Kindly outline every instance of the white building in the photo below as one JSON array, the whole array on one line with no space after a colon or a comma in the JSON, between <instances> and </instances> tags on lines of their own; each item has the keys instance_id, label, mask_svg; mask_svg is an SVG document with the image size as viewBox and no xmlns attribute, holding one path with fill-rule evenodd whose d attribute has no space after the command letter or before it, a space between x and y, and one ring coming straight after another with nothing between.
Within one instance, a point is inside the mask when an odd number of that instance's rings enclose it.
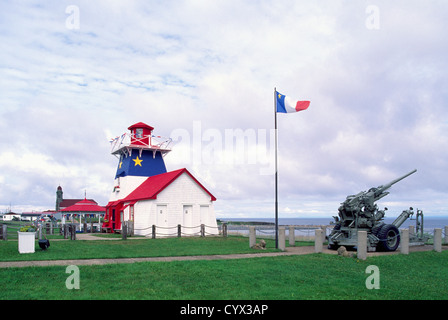
<instances>
[{"instance_id":1,"label":"white building","mask_svg":"<svg viewBox=\"0 0 448 320\"><path fill-rule=\"evenodd\" d=\"M109 202L106 208L105 222L102 227L112 232L120 230L123 221L134 221L134 234L151 236L152 232L152 226L155 225L157 236L172 236L177 235L177 228L180 224L183 235L199 234L201 224L205 224L205 235L218 235L217 224L213 204L216 199L186 168L168 172L166 170L163 158L169 151L169 139L153 136L152 132L153 128L141 122L130 127L131 133L122 135L119 139L113 141L112 152L119 160L114 186Z\"/></svg>"},{"instance_id":2,"label":"white building","mask_svg":"<svg viewBox=\"0 0 448 320\"><path fill-rule=\"evenodd\" d=\"M5 221L13 221L11 220L16 219L20 220L21 218L21 214L17 213L9 212L8 213L4 213L2 216L2 220Z\"/></svg>"}]
</instances>

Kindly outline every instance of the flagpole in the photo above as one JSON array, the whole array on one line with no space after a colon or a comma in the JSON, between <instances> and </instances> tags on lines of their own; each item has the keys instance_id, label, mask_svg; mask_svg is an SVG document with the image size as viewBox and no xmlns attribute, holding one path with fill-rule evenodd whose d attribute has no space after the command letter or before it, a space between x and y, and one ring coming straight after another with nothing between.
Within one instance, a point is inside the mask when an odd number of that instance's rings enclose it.
<instances>
[{"instance_id":1,"label":"flagpole","mask_svg":"<svg viewBox=\"0 0 448 320\"><path fill-rule=\"evenodd\" d=\"M277 250L278 248L278 177L277 158L277 148L278 150L277 141L278 140L277 133L277 96L276 88L274 88L274 106L275 128L275 246Z\"/></svg>"}]
</instances>

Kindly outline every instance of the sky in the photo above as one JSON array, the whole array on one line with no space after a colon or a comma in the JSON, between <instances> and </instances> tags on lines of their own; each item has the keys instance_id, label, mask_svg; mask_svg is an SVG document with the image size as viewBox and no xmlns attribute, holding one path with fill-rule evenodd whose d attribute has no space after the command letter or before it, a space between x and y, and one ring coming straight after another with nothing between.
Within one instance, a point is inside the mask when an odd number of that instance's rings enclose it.
<instances>
[{"instance_id":1,"label":"sky","mask_svg":"<svg viewBox=\"0 0 448 320\"><path fill-rule=\"evenodd\" d=\"M154 127L154 134L173 138L173 149L164 159L169 171L185 167L216 196L215 211L218 218L274 217L275 175L274 89L292 99L312 101L308 110L292 114L278 114L278 188L279 218L333 217L346 196L384 184L415 169L416 173L392 187L391 193L377 204L389 208L387 216L396 216L410 206L420 209L428 216L448 215L448 76L448 39L444 34L448 27L448 7L445 1L336 1L261 0L91 1L0 1L0 213L10 209L15 212L55 209L57 186L62 186L65 198L93 198L101 205L106 205L113 188L118 161L110 152L110 139L125 133L130 125L141 121Z\"/></svg>"}]
</instances>

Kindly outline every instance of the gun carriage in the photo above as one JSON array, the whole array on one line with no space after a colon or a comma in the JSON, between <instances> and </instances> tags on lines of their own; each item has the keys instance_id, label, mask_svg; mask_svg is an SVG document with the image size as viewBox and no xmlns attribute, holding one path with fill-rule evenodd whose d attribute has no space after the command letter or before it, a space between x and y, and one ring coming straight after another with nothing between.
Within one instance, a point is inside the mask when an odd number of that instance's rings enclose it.
<instances>
[{"instance_id":1,"label":"gun carriage","mask_svg":"<svg viewBox=\"0 0 448 320\"><path fill-rule=\"evenodd\" d=\"M414 214L412 206L409 210L404 210L390 225L383 222L387 208L383 210L379 210L375 202L383 198L389 194L387 190L395 184L416 172L418 170L414 170L401 177L381 186L371 188L367 191L363 191L355 195L349 195L341 205L338 210L338 216L334 216L335 222L333 230L328 237L328 247L331 249L336 249L340 246L353 247L357 245L357 235L358 231L367 231L367 241L368 251L395 251L398 247L400 243L400 238L399 227L409 218ZM423 235L423 211L417 210L416 218L417 222L417 227L416 234L421 233L420 239Z\"/></svg>"}]
</instances>

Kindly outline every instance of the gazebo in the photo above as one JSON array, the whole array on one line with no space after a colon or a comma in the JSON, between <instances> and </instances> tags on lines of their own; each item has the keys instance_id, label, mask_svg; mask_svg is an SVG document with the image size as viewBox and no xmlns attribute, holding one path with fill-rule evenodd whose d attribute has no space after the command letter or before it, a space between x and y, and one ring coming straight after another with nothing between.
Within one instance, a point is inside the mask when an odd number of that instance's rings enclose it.
<instances>
[{"instance_id":1,"label":"gazebo","mask_svg":"<svg viewBox=\"0 0 448 320\"><path fill-rule=\"evenodd\" d=\"M92 215L97 215L99 224L101 227L101 216L104 216L106 210L105 207L99 206L94 202L89 200L85 199L78 202L73 205L66 208L59 210L63 215L62 219L64 224L64 215L71 216L72 223L74 223L74 217L79 214L79 219L80 229L82 229L82 218L84 215L84 223L87 224L87 217L91 218L90 219L90 223L92 224Z\"/></svg>"}]
</instances>

